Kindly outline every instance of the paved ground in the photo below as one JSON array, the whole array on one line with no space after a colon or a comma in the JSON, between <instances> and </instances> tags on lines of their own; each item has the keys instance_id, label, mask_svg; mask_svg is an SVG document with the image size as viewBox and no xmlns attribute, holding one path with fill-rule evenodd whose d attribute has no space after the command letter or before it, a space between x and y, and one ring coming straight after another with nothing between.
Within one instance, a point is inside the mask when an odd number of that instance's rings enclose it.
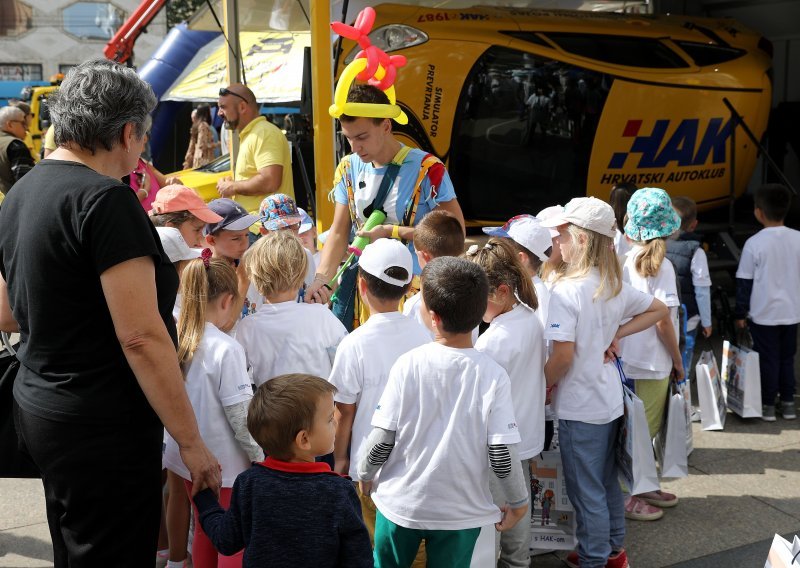
<instances>
[{"instance_id":1,"label":"paved ground","mask_svg":"<svg viewBox=\"0 0 800 568\"><path fill-rule=\"evenodd\" d=\"M769 424L756 420L742 420L728 413L725 431L721 432L702 432L695 423L694 434L695 451L690 458L691 474L688 478L667 482L663 487L679 495L681 502L659 521L648 523L629 522L627 545L632 566L639 568L673 567L677 568L762 567L774 532L788 536L800 532L800 421L779 421ZM0 567L40 567L53 566L41 487L38 481L0 479ZM535 557L533 565L545 568L563 566L559 558L563 553Z\"/></svg>"}]
</instances>

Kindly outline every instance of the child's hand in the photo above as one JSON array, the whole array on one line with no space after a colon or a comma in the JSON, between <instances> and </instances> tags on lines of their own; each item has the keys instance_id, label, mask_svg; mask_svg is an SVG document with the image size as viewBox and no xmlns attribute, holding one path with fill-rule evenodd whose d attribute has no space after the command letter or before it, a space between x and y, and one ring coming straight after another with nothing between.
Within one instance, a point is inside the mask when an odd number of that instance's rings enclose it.
<instances>
[{"instance_id":1,"label":"child's hand","mask_svg":"<svg viewBox=\"0 0 800 568\"><path fill-rule=\"evenodd\" d=\"M673 361L673 369L671 375L674 381L678 382L682 381L685 376L685 371L683 366L682 359L677 361Z\"/></svg>"},{"instance_id":2,"label":"child's hand","mask_svg":"<svg viewBox=\"0 0 800 568\"><path fill-rule=\"evenodd\" d=\"M738 320L734 320L735 327L738 329L745 329L746 327L746 320L744 319L736 319Z\"/></svg>"},{"instance_id":3,"label":"child's hand","mask_svg":"<svg viewBox=\"0 0 800 568\"><path fill-rule=\"evenodd\" d=\"M366 496L370 496L372 491L373 485L373 481L359 481L359 485L361 493Z\"/></svg>"},{"instance_id":4,"label":"child's hand","mask_svg":"<svg viewBox=\"0 0 800 568\"><path fill-rule=\"evenodd\" d=\"M619 341L617 337L614 338L609 346L606 350L604 356L604 364L613 361L619 354Z\"/></svg>"},{"instance_id":5,"label":"child's hand","mask_svg":"<svg viewBox=\"0 0 800 568\"><path fill-rule=\"evenodd\" d=\"M712 334L712 326L708 326L710 327L704 327L702 328L703 334L705 338L709 338Z\"/></svg>"},{"instance_id":6,"label":"child's hand","mask_svg":"<svg viewBox=\"0 0 800 568\"><path fill-rule=\"evenodd\" d=\"M512 528L524 517L528 510L528 506L527 504L521 507L511 508L507 503L501 507L502 518L500 522L495 524L496 530L499 532L503 532Z\"/></svg>"}]
</instances>

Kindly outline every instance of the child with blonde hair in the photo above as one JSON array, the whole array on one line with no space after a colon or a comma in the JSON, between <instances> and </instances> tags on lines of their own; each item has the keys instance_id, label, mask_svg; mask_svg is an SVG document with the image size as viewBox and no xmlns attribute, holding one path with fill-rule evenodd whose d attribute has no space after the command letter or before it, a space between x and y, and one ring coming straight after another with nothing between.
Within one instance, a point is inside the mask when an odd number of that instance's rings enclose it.
<instances>
[{"instance_id":1,"label":"child with blonde hair","mask_svg":"<svg viewBox=\"0 0 800 568\"><path fill-rule=\"evenodd\" d=\"M482 247L473 246L467 253L467 258L484 269L488 279L489 291L487 307L482 320L490 325L476 342L475 348L488 355L508 373L511 385L511 396L521 440L518 446L519 465L514 462L510 467L520 467L530 502L530 460L543 451L545 438L545 415L544 343L542 326L535 312L538 303L532 280L523 266L511 240L493 237ZM500 566L527 566L530 562L530 524L521 522L495 539L500 549ZM505 494L497 478L490 476L490 487L495 504L501 507L505 502Z\"/></svg>"},{"instance_id":2,"label":"child with blonde hair","mask_svg":"<svg viewBox=\"0 0 800 568\"><path fill-rule=\"evenodd\" d=\"M222 466L222 485L220 499L224 506L229 506L232 486L237 475L248 468L251 462L263 459L262 452L252 439L247 429L247 407L253 395L252 385L247 372L244 350L232 338L220 330L228 321L237 308L238 283L235 270L226 260L212 259L208 250L201 259L191 261L184 270L181 288L183 303L178 323L178 356L182 366L188 394L196 415L201 436ZM195 507L196 530L192 546L193 565L199 568L212 567L240 567L242 561L241 554L225 557L219 555L201 528ZM166 467L184 479L187 491L191 496L193 489L189 472L182 460L179 446L171 437L167 436L164 460Z\"/></svg>"},{"instance_id":3,"label":"child with blonde hair","mask_svg":"<svg viewBox=\"0 0 800 568\"><path fill-rule=\"evenodd\" d=\"M684 374L682 355L678 344L677 311L679 304L676 275L672 264L666 257L666 238L680 229L680 218L673 208L669 195L664 190L656 188L642 188L634 193L627 205L625 233L631 245L623 266L623 280L637 290L650 294L665 304L670 310L656 325L625 338L620 344L623 369L627 377L634 380L636 394L643 401L651 439L657 434L663 421L671 376L680 381ZM661 508L675 506L679 500L675 495L658 490L627 498L625 506L626 517L633 520L654 521L664 515Z\"/></svg>"},{"instance_id":4,"label":"child with blonde hair","mask_svg":"<svg viewBox=\"0 0 800 568\"><path fill-rule=\"evenodd\" d=\"M337 347L347 333L344 327L325 305L298 302L298 291L302 286L307 271L308 261L306 252L297 237L287 231L276 231L263 236L248 251L245 261L247 275L265 301L259 311L239 322L235 338L245 348L248 366L252 369L253 379L257 386L276 376L289 373L305 373L325 377L329 377Z\"/></svg>"},{"instance_id":5,"label":"child with blonde hair","mask_svg":"<svg viewBox=\"0 0 800 568\"><path fill-rule=\"evenodd\" d=\"M558 227L560 252L568 266L565 274L557 279L551 294L545 338L551 341L551 353L544 369L547 385L558 384L553 403L559 419L559 441L568 494L576 512L578 548L567 557L567 565L583 568L628 568L627 556L623 547L625 524L623 501L615 458L615 448L623 410L622 383L611 356L621 338L648 328L668 314L662 302L623 283L621 271L613 245L616 225L612 208L597 198L572 199L561 214L544 221L543 225Z\"/></svg>"}]
</instances>

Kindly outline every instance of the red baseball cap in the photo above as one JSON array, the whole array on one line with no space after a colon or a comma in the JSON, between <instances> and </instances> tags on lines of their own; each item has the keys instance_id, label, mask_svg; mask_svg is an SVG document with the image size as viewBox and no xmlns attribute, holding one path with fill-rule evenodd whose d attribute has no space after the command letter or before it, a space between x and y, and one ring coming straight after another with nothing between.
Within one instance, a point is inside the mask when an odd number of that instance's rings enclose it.
<instances>
[{"instance_id":1,"label":"red baseball cap","mask_svg":"<svg viewBox=\"0 0 800 568\"><path fill-rule=\"evenodd\" d=\"M211 210L198 194L193 189L180 185L174 184L160 188L157 193L152 205L151 214L160 214L184 211L188 211L201 220L208 224L219 223L223 218Z\"/></svg>"}]
</instances>

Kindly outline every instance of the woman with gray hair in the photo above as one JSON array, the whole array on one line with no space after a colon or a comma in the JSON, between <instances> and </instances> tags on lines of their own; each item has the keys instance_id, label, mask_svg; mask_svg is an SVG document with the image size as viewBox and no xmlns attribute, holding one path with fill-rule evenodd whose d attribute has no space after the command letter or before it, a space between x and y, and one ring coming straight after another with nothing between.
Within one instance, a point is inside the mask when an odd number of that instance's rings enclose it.
<instances>
[{"instance_id":1,"label":"woman with gray hair","mask_svg":"<svg viewBox=\"0 0 800 568\"><path fill-rule=\"evenodd\" d=\"M20 441L42 473L48 518L56 566L143 566L152 564L159 530L162 423L178 443L195 487L220 487L219 464L203 443L183 383L175 349L176 329L171 313L179 280L156 232L131 189L120 180L133 169L143 148L145 118L157 103L151 89L130 69L106 60L92 60L73 68L50 102L58 149L26 175L0 208L0 330L20 332L20 369L14 385L15 421Z\"/></svg>"}]
</instances>

